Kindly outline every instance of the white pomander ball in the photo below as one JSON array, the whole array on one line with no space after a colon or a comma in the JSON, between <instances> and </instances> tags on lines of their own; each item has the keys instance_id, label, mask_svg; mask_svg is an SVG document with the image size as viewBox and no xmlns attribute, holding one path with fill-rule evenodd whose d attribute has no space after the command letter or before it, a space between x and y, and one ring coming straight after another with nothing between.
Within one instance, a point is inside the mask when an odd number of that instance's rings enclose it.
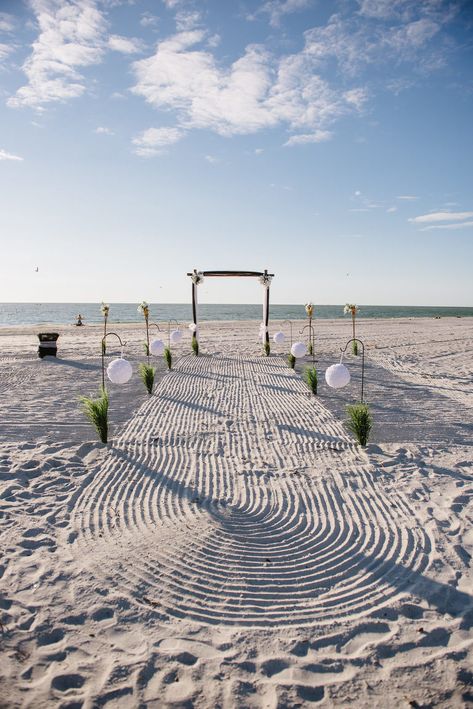
<instances>
[{"instance_id":1,"label":"white pomander ball","mask_svg":"<svg viewBox=\"0 0 473 709\"><path fill-rule=\"evenodd\" d=\"M279 345L283 344L285 340L285 336L283 332L279 331L275 333L273 337L274 342Z\"/></svg>"},{"instance_id":2,"label":"white pomander ball","mask_svg":"<svg viewBox=\"0 0 473 709\"><path fill-rule=\"evenodd\" d=\"M117 358L119 359L112 360L107 367L107 375L110 381L115 384L124 384L129 381L132 375L132 366L130 362L122 358Z\"/></svg>"},{"instance_id":3,"label":"white pomander ball","mask_svg":"<svg viewBox=\"0 0 473 709\"><path fill-rule=\"evenodd\" d=\"M350 381L350 373L346 366L342 363L338 363L328 367L325 373L325 379L328 386L332 388L337 389L341 388L347 385Z\"/></svg>"},{"instance_id":4,"label":"white pomander ball","mask_svg":"<svg viewBox=\"0 0 473 709\"><path fill-rule=\"evenodd\" d=\"M152 355L157 356L162 355L164 351L165 348L164 343L161 339L154 339L150 344L150 351Z\"/></svg>"},{"instance_id":5,"label":"white pomander ball","mask_svg":"<svg viewBox=\"0 0 473 709\"><path fill-rule=\"evenodd\" d=\"M181 340L182 334L180 330L173 330L170 334L170 340L172 344L176 344Z\"/></svg>"},{"instance_id":6,"label":"white pomander ball","mask_svg":"<svg viewBox=\"0 0 473 709\"><path fill-rule=\"evenodd\" d=\"M307 348L304 342L297 342L292 345L291 349L291 353L296 359L301 358L305 356L307 352Z\"/></svg>"},{"instance_id":7,"label":"white pomander ball","mask_svg":"<svg viewBox=\"0 0 473 709\"><path fill-rule=\"evenodd\" d=\"M192 332L190 333L195 333L197 329L197 327L195 323L191 323L188 325L188 329Z\"/></svg>"}]
</instances>

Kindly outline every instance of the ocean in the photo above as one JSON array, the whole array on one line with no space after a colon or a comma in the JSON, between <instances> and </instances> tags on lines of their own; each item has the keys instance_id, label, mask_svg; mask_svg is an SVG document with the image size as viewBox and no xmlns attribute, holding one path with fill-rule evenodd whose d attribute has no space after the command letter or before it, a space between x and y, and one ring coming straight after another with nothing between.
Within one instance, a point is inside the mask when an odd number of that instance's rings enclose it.
<instances>
[{"instance_id":1,"label":"ocean","mask_svg":"<svg viewBox=\"0 0 473 709\"><path fill-rule=\"evenodd\" d=\"M99 303L1 303L0 308L0 326L23 325L74 324L80 312L84 323L100 323L103 319ZM473 307L395 306L360 305L359 318L468 317L473 317ZM262 321L262 304L199 304L199 319L203 321L248 320ZM160 322L175 319L180 323L190 322L192 318L191 304L150 304L151 320ZM142 315L137 311L138 303L110 303L109 323L142 322ZM287 305L275 304L270 306L270 320L302 319L306 317L303 304L297 305ZM314 318L343 318L343 305L320 305L314 304Z\"/></svg>"}]
</instances>

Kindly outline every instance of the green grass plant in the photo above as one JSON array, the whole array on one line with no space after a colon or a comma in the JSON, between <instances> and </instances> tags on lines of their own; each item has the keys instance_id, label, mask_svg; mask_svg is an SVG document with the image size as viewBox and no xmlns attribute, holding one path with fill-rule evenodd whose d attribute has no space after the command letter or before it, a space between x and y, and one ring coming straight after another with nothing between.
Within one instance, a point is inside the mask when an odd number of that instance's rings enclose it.
<instances>
[{"instance_id":1,"label":"green grass plant","mask_svg":"<svg viewBox=\"0 0 473 709\"><path fill-rule=\"evenodd\" d=\"M372 416L368 405L364 403L358 403L356 404L347 406L347 411L348 417L347 426L350 431L355 437L358 443L362 446L366 446L372 428L373 422Z\"/></svg>"},{"instance_id":2,"label":"green grass plant","mask_svg":"<svg viewBox=\"0 0 473 709\"><path fill-rule=\"evenodd\" d=\"M292 353L289 353L287 359L288 364L290 368L294 369L295 367L296 359Z\"/></svg>"},{"instance_id":3,"label":"green grass plant","mask_svg":"<svg viewBox=\"0 0 473 709\"><path fill-rule=\"evenodd\" d=\"M196 357L197 356L199 355L199 345L197 337L194 335L193 334L192 341L192 349Z\"/></svg>"},{"instance_id":4,"label":"green grass plant","mask_svg":"<svg viewBox=\"0 0 473 709\"><path fill-rule=\"evenodd\" d=\"M358 355L358 344L357 340L353 340L352 345L352 352L354 356Z\"/></svg>"},{"instance_id":5,"label":"green grass plant","mask_svg":"<svg viewBox=\"0 0 473 709\"><path fill-rule=\"evenodd\" d=\"M270 347L270 343L266 341L265 340L264 346L264 348L265 356L269 357L271 349Z\"/></svg>"},{"instance_id":6,"label":"green grass plant","mask_svg":"<svg viewBox=\"0 0 473 709\"><path fill-rule=\"evenodd\" d=\"M171 370L172 366L172 356L171 349L167 346L164 350L164 359L166 363L169 370Z\"/></svg>"},{"instance_id":7,"label":"green grass plant","mask_svg":"<svg viewBox=\"0 0 473 709\"><path fill-rule=\"evenodd\" d=\"M139 366L139 374L142 380L149 395L151 395L153 391L156 369L148 364L142 363Z\"/></svg>"},{"instance_id":8,"label":"green grass plant","mask_svg":"<svg viewBox=\"0 0 473 709\"><path fill-rule=\"evenodd\" d=\"M99 397L95 399L90 397L81 397L80 399L83 411L96 430L102 443L107 443L108 437L108 416L109 398L106 389L102 389Z\"/></svg>"},{"instance_id":9,"label":"green grass plant","mask_svg":"<svg viewBox=\"0 0 473 709\"><path fill-rule=\"evenodd\" d=\"M317 395L317 390L318 380L317 371L315 366L311 367L307 367L304 372L304 379L310 391L315 395Z\"/></svg>"}]
</instances>

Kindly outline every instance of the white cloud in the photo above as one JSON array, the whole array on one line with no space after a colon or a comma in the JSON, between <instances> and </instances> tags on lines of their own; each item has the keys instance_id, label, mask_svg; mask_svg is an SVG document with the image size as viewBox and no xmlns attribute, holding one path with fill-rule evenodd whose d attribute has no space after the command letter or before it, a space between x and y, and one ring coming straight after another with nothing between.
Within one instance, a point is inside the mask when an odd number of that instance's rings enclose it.
<instances>
[{"instance_id":1,"label":"white cloud","mask_svg":"<svg viewBox=\"0 0 473 709\"><path fill-rule=\"evenodd\" d=\"M13 50L12 46L6 43L1 43L0 41L0 61L7 57Z\"/></svg>"},{"instance_id":2,"label":"white cloud","mask_svg":"<svg viewBox=\"0 0 473 709\"><path fill-rule=\"evenodd\" d=\"M395 198L402 201L415 201L419 199L417 196L413 195L400 195Z\"/></svg>"},{"instance_id":3,"label":"white cloud","mask_svg":"<svg viewBox=\"0 0 473 709\"><path fill-rule=\"evenodd\" d=\"M97 134L110 135L110 136L115 135L113 131L107 127L103 126L99 126L93 131Z\"/></svg>"},{"instance_id":4,"label":"white cloud","mask_svg":"<svg viewBox=\"0 0 473 709\"><path fill-rule=\"evenodd\" d=\"M354 88L344 92L343 96L348 105L352 105L356 110L361 111L363 108L368 97L368 93L366 89L358 87L359 88Z\"/></svg>"},{"instance_id":5,"label":"white cloud","mask_svg":"<svg viewBox=\"0 0 473 709\"><path fill-rule=\"evenodd\" d=\"M142 157L151 157L162 153L167 146L175 143L182 139L185 134L185 132L177 128L169 127L161 128L150 128L144 131L138 136L134 138L132 142L135 147L135 153Z\"/></svg>"},{"instance_id":6,"label":"white cloud","mask_svg":"<svg viewBox=\"0 0 473 709\"><path fill-rule=\"evenodd\" d=\"M385 38L386 45L391 48L403 58L410 55L418 49L422 47L440 31L441 25L437 22L428 18L423 18L410 22L390 31Z\"/></svg>"},{"instance_id":7,"label":"white cloud","mask_svg":"<svg viewBox=\"0 0 473 709\"><path fill-rule=\"evenodd\" d=\"M9 153L3 149L0 149L0 161L23 161L23 158L19 156Z\"/></svg>"},{"instance_id":8,"label":"white cloud","mask_svg":"<svg viewBox=\"0 0 473 709\"><path fill-rule=\"evenodd\" d=\"M210 36L207 41L207 47L211 48L215 48L219 46L221 42L221 37L219 34L215 34L211 36Z\"/></svg>"},{"instance_id":9,"label":"white cloud","mask_svg":"<svg viewBox=\"0 0 473 709\"><path fill-rule=\"evenodd\" d=\"M473 227L473 221L465 221L460 223L446 224L433 225L424 227L419 231L428 231L442 229L456 230L465 228L469 228Z\"/></svg>"},{"instance_id":10,"label":"white cloud","mask_svg":"<svg viewBox=\"0 0 473 709\"><path fill-rule=\"evenodd\" d=\"M260 148L256 148L254 151L255 156L256 155L260 155L263 154L264 150L265 149Z\"/></svg>"},{"instance_id":11,"label":"white cloud","mask_svg":"<svg viewBox=\"0 0 473 709\"><path fill-rule=\"evenodd\" d=\"M86 67L100 62L103 54L103 36L105 29L105 21L94 0L31 0L31 5L36 17L39 30L39 35L33 43L33 52L23 65L23 70L29 82L17 91L15 96L10 98L7 103L11 107L31 106L37 108L48 102L64 101L71 98L80 96L86 91L85 78L78 72L79 68Z\"/></svg>"},{"instance_id":12,"label":"white cloud","mask_svg":"<svg viewBox=\"0 0 473 709\"><path fill-rule=\"evenodd\" d=\"M222 67L207 48L196 48L205 42L206 36L204 30L194 30L175 34L158 44L154 55L134 63L133 67L137 81L132 90L158 109L170 109L176 112L179 124L183 129L196 128L210 129L224 136L255 133L261 129L284 124L303 137L292 136L288 144L321 140L329 138L328 127L339 117L359 110L363 102L364 91L357 88L345 92L333 89L314 70L312 58L304 52L277 59L261 45L248 45L242 56L227 68Z\"/></svg>"},{"instance_id":13,"label":"white cloud","mask_svg":"<svg viewBox=\"0 0 473 709\"><path fill-rule=\"evenodd\" d=\"M360 8L360 14L368 17L380 19L385 19L390 17L394 14L395 8L398 3L394 0L359 0Z\"/></svg>"},{"instance_id":14,"label":"white cloud","mask_svg":"<svg viewBox=\"0 0 473 709\"><path fill-rule=\"evenodd\" d=\"M109 48L115 51L125 54L131 54L141 52L143 48L143 43L140 39L120 36L118 35L111 35L108 40L108 44Z\"/></svg>"},{"instance_id":15,"label":"white cloud","mask_svg":"<svg viewBox=\"0 0 473 709\"><path fill-rule=\"evenodd\" d=\"M314 27L306 32L307 50L322 63L332 58L336 60L341 70L349 76L354 75L365 67L374 65L387 67L386 75L386 85L398 91L402 89L402 77L398 75L403 64L410 64L415 73L431 71L444 64L446 50L451 52L451 46L446 48L437 36L445 25L452 19L455 9L453 5L449 8L437 0L418 2L404 0L389 2L374 1L372 2L361 2L361 16L354 15L348 18L340 14L332 15L327 24ZM396 17L391 21L370 22L365 16L385 20L392 14Z\"/></svg>"},{"instance_id":16,"label":"white cloud","mask_svg":"<svg viewBox=\"0 0 473 709\"><path fill-rule=\"evenodd\" d=\"M386 212L389 213L394 213L396 212L398 208L394 206L387 208Z\"/></svg>"},{"instance_id":17,"label":"white cloud","mask_svg":"<svg viewBox=\"0 0 473 709\"><path fill-rule=\"evenodd\" d=\"M176 14L175 19L176 23L176 27L179 32L189 31L197 28L201 23L201 13L197 11L180 10Z\"/></svg>"},{"instance_id":18,"label":"white cloud","mask_svg":"<svg viewBox=\"0 0 473 709\"><path fill-rule=\"evenodd\" d=\"M312 0L267 0L257 11L253 16L248 17L248 19L254 19L256 15L264 13L268 14L269 16L271 26L278 27L283 16L305 9L312 4Z\"/></svg>"},{"instance_id":19,"label":"white cloud","mask_svg":"<svg viewBox=\"0 0 473 709\"><path fill-rule=\"evenodd\" d=\"M144 27L153 27L157 26L159 21L157 16L152 15L150 12L145 12L141 14L140 25Z\"/></svg>"},{"instance_id":20,"label":"white cloud","mask_svg":"<svg viewBox=\"0 0 473 709\"><path fill-rule=\"evenodd\" d=\"M318 130L311 134L301 134L290 137L284 145L287 146L324 142L330 140L333 134L329 131L325 130Z\"/></svg>"},{"instance_id":21,"label":"white cloud","mask_svg":"<svg viewBox=\"0 0 473 709\"><path fill-rule=\"evenodd\" d=\"M473 217L473 211L459 212L451 212L445 211L443 212L434 212L408 219L408 221L416 224L423 223L441 222L450 221L462 221Z\"/></svg>"},{"instance_id":22,"label":"white cloud","mask_svg":"<svg viewBox=\"0 0 473 709\"><path fill-rule=\"evenodd\" d=\"M357 208L353 208L348 211L361 212L369 211L371 210L380 208L384 206L382 203L378 203L374 201L368 196L359 190L357 190L352 194L351 200L357 202L360 206Z\"/></svg>"},{"instance_id":23,"label":"white cloud","mask_svg":"<svg viewBox=\"0 0 473 709\"><path fill-rule=\"evenodd\" d=\"M0 12L0 32L4 32L8 33L13 31L15 26L15 20L14 16L8 13L4 12Z\"/></svg>"},{"instance_id":24,"label":"white cloud","mask_svg":"<svg viewBox=\"0 0 473 709\"><path fill-rule=\"evenodd\" d=\"M209 163L213 165L220 163L220 159L218 157L211 155L206 155L205 158L205 160Z\"/></svg>"}]
</instances>

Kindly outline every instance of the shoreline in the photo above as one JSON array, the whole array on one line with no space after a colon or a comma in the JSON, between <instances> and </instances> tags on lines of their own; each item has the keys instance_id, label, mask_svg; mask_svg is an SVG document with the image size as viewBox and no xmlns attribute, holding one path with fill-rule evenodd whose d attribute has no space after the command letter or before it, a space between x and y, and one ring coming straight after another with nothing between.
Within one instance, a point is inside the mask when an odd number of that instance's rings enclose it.
<instances>
[{"instance_id":1,"label":"shoreline","mask_svg":"<svg viewBox=\"0 0 473 709\"><path fill-rule=\"evenodd\" d=\"M103 321L91 322L84 322L83 326L78 326L73 323L57 323L45 321L40 323L0 324L0 335L9 334L10 329L14 334L22 330L27 332L32 331L36 332L40 328L48 328L52 330L62 328L67 330L80 332L89 329L103 329ZM357 315L356 324L366 324L403 322L444 321L452 321L463 320L467 322L473 321L473 315L469 316L452 315L442 316L409 316L387 317L364 317ZM198 326L216 327L220 325L241 327L251 323L257 325L261 322L261 318L230 319L223 320L217 319L209 320L201 318ZM144 322L134 321L128 321L108 322L107 330L110 331L113 327L120 328L144 329ZM321 317L313 319L313 327L317 328L318 324L334 324L347 323L351 328L351 319L344 317L328 318ZM290 321L293 325L308 324L308 319L303 317L290 319L274 318L270 317L269 326ZM179 327L184 331L189 327L190 321L179 323ZM161 325L167 326L168 321L157 319L156 322Z\"/></svg>"}]
</instances>

